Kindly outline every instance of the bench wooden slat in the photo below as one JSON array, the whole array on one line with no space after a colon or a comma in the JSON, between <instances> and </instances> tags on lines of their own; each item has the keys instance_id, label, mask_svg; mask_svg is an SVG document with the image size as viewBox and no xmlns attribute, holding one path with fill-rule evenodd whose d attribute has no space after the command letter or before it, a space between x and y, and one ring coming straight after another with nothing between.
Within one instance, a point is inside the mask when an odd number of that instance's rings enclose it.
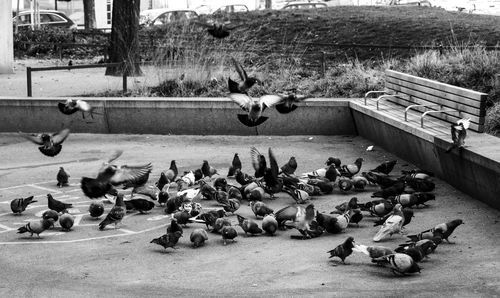
<instances>
[{"instance_id":1,"label":"bench wooden slat","mask_svg":"<svg viewBox=\"0 0 500 298\"><path fill-rule=\"evenodd\" d=\"M424 120L424 124L427 123L428 119L433 118L441 119L441 120L449 122L450 124L455 122L460 119L465 118L471 118L471 121L469 129L480 132L484 129L484 119L482 119L483 122L480 122L481 118L474 115L462 112L460 116L456 113L443 113L432 113L427 115ZM389 97L386 101L390 102L397 105L402 108L401 114L404 120L404 109L411 104L414 104L415 102L406 100L398 97ZM436 107L426 109L417 107L412 110L415 111L420 111L419 115L426 111L431 110L437 110Z\"/></svg>"},{"instance_id":2,"label":"bench wooden slat","mask_svg":"<svg viewBox=\"0 0 500 298\"><path fill-rule=\"evenodd\" d=\"M386 76L398 78L411 82L415 84L426 86L435 89L442 90L449 93L455 94L459 96L467 97L473 100L481 101L485 101L487 94L460 87L455 86L439 82L432 80L419 77L403 73L392 70L386 70Z\"/></svg>"},{"instance_id":3,"label":"bench wooden slat","mask_svg":"<svg viewBox=\"0 0 500 298\"><path fill-rule=\"evenodd\" d=\"M481 116L481 113L485 114L484 109L481 110L482 103L479 101L471 100L467 98L457 96L427 87L421 86L402 80L392 80L392 79L386 82L386 88L397 91L426 100L447 106L453 108L463 110Z\"/></svg>"},{"instance_id":4,"label":"bench wooden slat","mask_svg":"<svg viewBox=\"0 0 500 298\"><path fill-rule=\"evenodd\" d=\"M462 118L466 117L471 118L471 121L479 125L483 125L485 120L485 116L479 116L478 117L479 113L474 113L467 109L461 109L450 105L446 106L443 106L443 108L450 108L461 111ZM394 101L400 104L407 106L413 104L426 104L433 103L414 96L410 98L408 97L404 98L406 99L400 98L389 99L390 101ZM427 109L418 107L413 109L424 112L427 110L438 110L440 107L434 106ZM442 113L444 114L458 117L458 113ZM401 92L405 95L409 93ZM397 87L396 90L391 88L391 90L397 91ZM439 104L441 103L436 103Z\"/></svg>"}]
</instances>

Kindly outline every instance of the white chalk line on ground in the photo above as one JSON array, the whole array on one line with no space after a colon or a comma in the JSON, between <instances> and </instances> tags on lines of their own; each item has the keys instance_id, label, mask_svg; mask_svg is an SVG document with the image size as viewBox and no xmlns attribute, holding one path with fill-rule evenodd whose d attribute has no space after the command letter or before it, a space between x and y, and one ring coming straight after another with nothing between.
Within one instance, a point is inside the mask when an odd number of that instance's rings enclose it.
<instances>
[{"instance_id":1,"label":"white chalk line on ground","mask_svg":"<svg viewBox=\"0 0 500 298\"><path fill-rule=\"evenodd\" d=\"M69 240L61 240L37 241L37 237L36 239L35 236L33 241L26 241L6 242L0 242L0 245L9 245L32 244L54 244L71 243L75 243L88 241L95 240L111 238L116 237L120 237L137 234L144 233L165 227L169 224L164 224L159 226L158 226L139 231L132 231L128 230L122 234L118 234L102 236L94 237L84 238ZM122 229L117 229L118 231Z\"/></svg>"}]
</instances>

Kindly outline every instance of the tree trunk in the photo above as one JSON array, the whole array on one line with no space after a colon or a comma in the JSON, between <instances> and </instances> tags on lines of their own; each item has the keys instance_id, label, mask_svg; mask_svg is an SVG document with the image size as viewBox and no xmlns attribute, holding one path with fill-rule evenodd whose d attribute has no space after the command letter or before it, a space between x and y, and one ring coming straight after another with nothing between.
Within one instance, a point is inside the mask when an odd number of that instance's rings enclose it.
<instances>
[{"instance_id":1,"label":"tree trunk","mask_svg":"<svg viewBox=\"0 0 500 298\"><path fill-rule=\"evenodd\" d=\"M267 9L271 9L272 7L272 0L266 0L265 3L265 8Z\"/></svg>"},{"instance_id":2,"label":"tree trunk","mask_svg":"<svg viewBox=\"0 0 500 298\"><path fill-rule=\"evenodd\" d=\"M113 0L112 7L112 28L109 51L109 56L110 62L115 63L125 62L124 67L108 67L106 70L106 75L121 75L124 73L128 76L135 76L142 75L139 65L140 60L138 36L139 24L140 0Z\"/></svg>"},{"instance_id":3,"label":"tree trunk","mask_svg":"<svg viewBox=\"0 0 500 298\"><path fill-rule=\"evenodd\" d=\"M83 0L84 18L84 25L86 30L96 28L95 6L95 4L94 0Z\"/></svg>"}]
</instances>

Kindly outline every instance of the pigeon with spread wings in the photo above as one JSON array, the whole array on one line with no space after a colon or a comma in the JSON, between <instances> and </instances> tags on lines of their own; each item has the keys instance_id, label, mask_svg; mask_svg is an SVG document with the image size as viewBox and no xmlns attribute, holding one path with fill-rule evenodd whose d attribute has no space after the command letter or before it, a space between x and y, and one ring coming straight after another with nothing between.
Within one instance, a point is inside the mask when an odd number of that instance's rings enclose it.
<instances>
[{"instance_id":1,"label":"pigeon with spread wings","mask_svg":"<svg viewBox=\"0 0 500 298\"><path fill-rule=\"evenodd\" d=\"M249 114L237 114L238 118L241 123L249 127L254 127L259 125L266 121L269 117L261 116L264 110L273 106L280 102L282 98L277 95L265 95L259 98L252 98L247 95L239 93L229 93L229 98L238 104L242 109Z\"/></svg>"},{"instance_id":2,"label":"pigeon with spread wings","mask_svg":"<svg viewBox=\"0 0 500 298\"><path fill-rule=\"evenodd\" d=\"M39 148L40 152L47 156L53 157L60 153L62 149L62 144L65 139L69 136L70 130L68 129L64 129L55 133L51 133L31 134L27 133L19 132L19 134L37 145L41 145Z\"/></svg>"},{"instance_id":3,"label":"pigeon with spread wings","mask_svg":"<svg viewBox=\"0 0 500 298\"><path fill-rule=\"evenodd\" d=\"M87 102L83 100L80 100L68 99L64 102L59 102L58 104L58 108L62 113L66 115L70 115L80 111L82 112L82 116L85 120L85 112L88 112L91 118L95 118L93 116L93 110L94 108Z\"/></svg>"},{"instance_id":4,"label":"pigeon with spread wings","mask_svg":"<svg viewBox=\"0 0 500 298\"><path fill-rule=\"evenodd\" d=\"M232 61L239 76L242 82L238 83L230 78L228 78L228 86L230 93L238 93L247 94L247 90L248 90L256 83L260 83L260 82L257 78L253 77L249 77L244 69L239 62L238 62L233 58L231 58Z\"/></svg>"},{"instance_id":5,"label":"pigeon with spread wings","mask_svg":"<svg viewBox=\"0 0 500 298\"><path fill-rule=\"evenodd\" d=\"M98 198L104 196L114 186L133 183L141 180L152 171L152 165L149 163L144 165L130 166L125 165L121 166L110 164L121 155L123 151L116 151L110 159L106 162L103 165L99 171L97 177L95 178L82 177L81 182L81 187L85 195L91 198Z\"/></svg>"},{"instance_id":6,"label":"pigeon with spread wings","mask_svg":"<svg viewBox=\"0 0 500 298\"><path fill-rule=\"evenodd\" d=\"M290 93L288 94L280 94L280 95L282 99L281 100L275 107L278 112L282 114L287 114L293 111L298 107L295 103L299 103L310 97L303 95L299 95L291 93Z\"/></svg>"},{"instance_id":7,"label":"pigeon with spread wings","mask_svg":"<svg viewBox=\"0 0 500 298\"><path fill-rule=\"evenodd\" d=\"M229 36L230 35L230 31L240 26L238 25L232 25L228 22L221 23L217 22L205 22L207 23L199 22L194 22L197 24L206 28L207 28L207 32L213 37L221 39Z\"/></svg>"}]
</instances>

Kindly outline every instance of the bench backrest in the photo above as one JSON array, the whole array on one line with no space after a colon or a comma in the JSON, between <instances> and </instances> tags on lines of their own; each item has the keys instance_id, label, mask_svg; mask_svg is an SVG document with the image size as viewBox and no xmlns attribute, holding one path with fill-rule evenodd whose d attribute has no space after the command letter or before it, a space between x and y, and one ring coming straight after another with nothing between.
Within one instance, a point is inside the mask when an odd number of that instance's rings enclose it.
<instances>
[{"instance_id":1,"label":"bench backrest","mask_svg":"<svg viewBox=\"0 0 500 298\"><path fill-rule=\"evenodd\" d=\"M471 118L471 123L469 129L478 132L483 132L486 110L486 102L487 94L419 77L391 70L386 70L386 88L400 95L405 95L403 99L395 97L388 99L393 102L405 106L413 104L438 104L445 108L455 109L461 111L460 116L457 112L432 113L428 115L452 123L462 118ZM434 106L427 109L423 108L416 108L416 110L423 112L427 110L439 110L439 107Z\"/></svg>"}]
</instances>

